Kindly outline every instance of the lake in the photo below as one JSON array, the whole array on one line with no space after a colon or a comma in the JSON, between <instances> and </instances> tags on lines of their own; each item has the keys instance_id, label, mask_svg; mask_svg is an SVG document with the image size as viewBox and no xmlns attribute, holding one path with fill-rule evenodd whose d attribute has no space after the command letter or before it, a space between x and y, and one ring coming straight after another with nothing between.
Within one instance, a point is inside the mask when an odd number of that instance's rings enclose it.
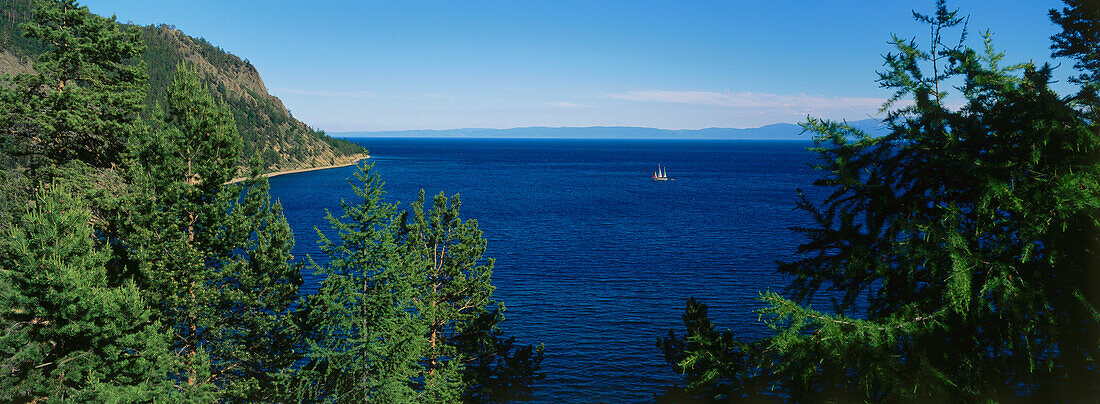
<instances>
[{"instance_id":1,"label":"lake","mask_svg":"<svg viewBox=\"0 0 1100 404\"><path fill-rule=\"evenodd\" d=\"M753 311L761 306L757 298L761 290L781 291L787 280L774 273L775 261L791 259L802 238L788 228L811 224L808 215L795 209L797 188L809 189L816 175L809 141L689 140L424 139L375 138L353 140L367 147L393 201L412 202L422 187L430 197L440 191L461 196L463 218L477 219L488 243L487 257L495 258L495 297L506 305L504 332L525 344L545 343L544 378L535 388L538 402L647 402L665 386L677 381L655 343L671 329L681 330L685 301L694 296L710 306L710 316L721 327L751 338L766 331ZM272 177L272 196L281 200L296 237L295 258L320 257L314 226L326 229L325 208L338 213L340 198L353 199L347 180L355 170L354 166ZM307 268L303 293L314 293L319 280ZM673 181L654 181L650 178L660 163Z\"/></svg>"}]
</instances>

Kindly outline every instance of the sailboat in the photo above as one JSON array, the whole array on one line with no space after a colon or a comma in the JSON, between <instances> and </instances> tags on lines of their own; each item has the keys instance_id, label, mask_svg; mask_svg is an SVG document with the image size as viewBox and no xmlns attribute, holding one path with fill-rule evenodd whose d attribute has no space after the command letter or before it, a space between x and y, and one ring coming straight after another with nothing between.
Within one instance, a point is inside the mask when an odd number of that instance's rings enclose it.
<instances>
[{"instance_id":1,"label":"sailboat","mask_svg":"<svg viewBox=\"0 0 1100 404\"><path fill-rule=\"evenodd\" d=\"M652 178L654 181L665 181L669 180L667 174L663 168L659 164L658 166L658 170L654 172L654 174Z\"/></svg>"}]
</instances>

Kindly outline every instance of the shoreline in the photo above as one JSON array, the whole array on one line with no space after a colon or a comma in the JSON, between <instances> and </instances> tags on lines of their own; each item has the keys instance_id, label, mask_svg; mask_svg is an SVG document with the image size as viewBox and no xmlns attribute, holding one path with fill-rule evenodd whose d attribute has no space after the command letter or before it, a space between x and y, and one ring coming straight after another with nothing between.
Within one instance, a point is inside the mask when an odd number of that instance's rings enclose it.
<instances>
[{"instance_id":1,"label":"shoreline","mask_svg":"<svg viewBox=\"0 0 1100 404\"><path fill-rule=\"evenodd\" d=\"M326 166L279 171L269 173L261 174L261 177L269 178L282 175L298 173L336 168L345 167L357 164L361 161L370 158L370 155L365 155L359 154L355 159L350 162ZM241 182L247 179L247 177L237 177L225 183L226 185Z\"/></svg>"}]
</instances>

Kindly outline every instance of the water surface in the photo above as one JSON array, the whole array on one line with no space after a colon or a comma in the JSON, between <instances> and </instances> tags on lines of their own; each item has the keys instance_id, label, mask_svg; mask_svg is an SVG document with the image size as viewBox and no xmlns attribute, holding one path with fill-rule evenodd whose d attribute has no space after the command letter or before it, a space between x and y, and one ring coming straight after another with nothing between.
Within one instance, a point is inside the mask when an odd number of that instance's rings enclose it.
<instances>
[{"instance_id":1,"label":"water surface","mask_svg":"<svg viewBox=\"0 0 1100 404\"><path fill-rule=\"evenodd\" d=\"M808 165L814 158L803 141L468 139L360 139L386 184L389 198L408 204L422 187L430 197L441 190L461 195L463 217L477 219L488 241L487 257L496 257L495 296L507 306L504 331L524 343L545 343L544 379L535 388L538 402L645 402L675 379L655 344L657 338L681 327L685 301L693 296L708 304L713 321L746 337L765 331L752 311L761 306L756 299L761 290L781 290L787 282L774 272L776 260L790 259L800 239L789 227L810 224L807 215L795 209L796 188L809 188L816 174ZM281 200L296 237L295 256L320 258L313 226L325 227L324 209L338 211L340 198L354 199L346 180L356 168L348 167L271 178L273 196ZM657 182L649 179L659 163L675 181ZM307 272L305 293L315 292L318 279Z\"/></svg>"}]
</instances>

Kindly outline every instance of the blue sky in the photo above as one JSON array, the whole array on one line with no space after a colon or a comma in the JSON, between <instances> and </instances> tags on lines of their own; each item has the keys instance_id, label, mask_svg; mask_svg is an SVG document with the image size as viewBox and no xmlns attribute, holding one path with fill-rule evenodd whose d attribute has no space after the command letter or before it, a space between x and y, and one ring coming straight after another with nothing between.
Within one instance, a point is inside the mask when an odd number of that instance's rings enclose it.
<instances>
[{"instance_id":1,"label":"blue sky","mask_svg":"<svg viewBox=\"0 0 1100 404\"><path fill-rule=\"evenodd\" d=\"M144 25L166 23L251 61L258 69L269 91L282 99L295 116L314 127L330 131L619 125L680 129L712 127L753 127L782 122L795 123L809 116L855 120L871 117L888 93L874 82L892 33L926 42L929 30L912 19L911 10L930 12L934 1L839 0L831 1L507 1L485 2L429 1L335 1L173 0L155 1L89 0L84 2L93 12ZM1057 32L1045 12L1062 4L1052 0L954 1L947 4L970 16L971 43L978 45L980 30L990 29L1009 61L1049 61L1049 36ZM1072 63L1061 60L1057 77L1064 80Z\"/></svg>"}]
</instances>

